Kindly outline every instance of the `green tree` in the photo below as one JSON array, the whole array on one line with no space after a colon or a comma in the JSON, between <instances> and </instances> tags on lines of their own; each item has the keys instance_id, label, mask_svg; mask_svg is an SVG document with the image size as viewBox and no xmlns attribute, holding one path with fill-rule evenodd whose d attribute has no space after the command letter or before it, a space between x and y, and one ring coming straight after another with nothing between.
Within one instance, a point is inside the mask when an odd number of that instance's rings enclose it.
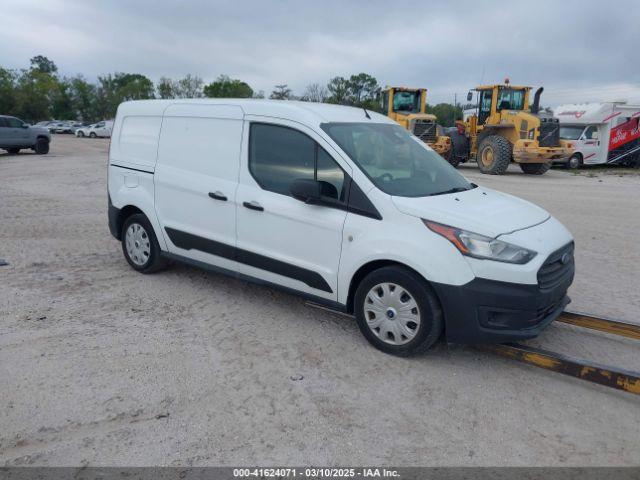
<instances>
[{"instance_id":1,"label":"green tree","mask_svg":"<svg viewBox=\"0 0 640 480\"><path fill-rule=\"evenodd\" d=\"M426 112L436 115L438 120L438 124L439 124L445 127L450 127L455 125L455 121L463 119L463 112L461 106L445 103L441 103L434 106L428 105L426 107Z\"/></svg>"},{"instance_id":2,"label":"green tree","mask_svg":"<svg viewBox=\"0 0 640 480\"><path fill-rule=\"evenodd\" d=\"M70 93L70 85L67 79L61 81L56 78L56 88L52 93L52 98L51 111L54 118L71 120L76 118Z\"/></svg>"},{"instance_id":3,"label":"green tree","mask_svg":"<svg viewBox=\"0 0 640 480\"><path fill-rule=\"evenodd\" d=\"M375 101L380 91L380 88L376 79L371 75L364 73L358 73L360 74L350 76L348 83L351 99L351 101L354 105L361 106L368 102Z\"/></svg>"},{"instance_id":4,"label":"green tree","mask_svg":"<svg viewBox=\"0 0 640 480\"><path fill-rule=\"evenodd\" d=\"M165 77L161 77L158 82L156 86L157 94L159 98L164 99L169 99L176 98L174 93L173 86L173 81L169 78Z\"/></svg>"},{"instance_id":5,"label":"green tree","mask_svg":"<svg viewBox=\"0 0 640 480\"><path fill-rule=\"evenodd\" d=\"M78 75L68 81L69 85L69 95L70 95L75 118L80 119L85 122L99 120L97 111L96 102L97 91L96 86L86 81L82 76Z\"/></svg>"},{"instance_id":6,"label":"green tree","mask_svg":"<svg viewBox=\"0 0 640 480\"><path fill-rule=\"evenodd\" d=\"M31 69L36 70L42 73L52 74L56 74L58 69L54 62L42 55L31 57L30 61Z\"/></svg>"},{"instance_id":7,"label":"green tree","mask_svg":"<svg viewBox=\"0 0 640 480\"><path fill-rule=\"evenodd\" d=\"M288 84L281 84L279 85L275 85L275 88L270 95L269 99L283 100L287 100L292 99L292 90L288 88Z\"/></svg>"},{"instance_id":8,"label":"green tree","mask_svg":"<svg viewBox=\"0 0 640 480\"><path fill-rule=\"evenodd\" d=\"M212 98L249 98L253 97L254 93L253 89L246 83L238 79L232 79L226 75L220 75L215 81L205 86L203 90L204 96Z\"/></svg>"},{"instance_id":9,"label":"green tree","mask_svg":"<svg viewBox=\"0 0 640 480\"><path fill-rule=\"evenodd\" d=\"M99 83L98 92L96 101L97 111L102 118L113 118L119 104L125 101L135 100L150 99L155 97L155 89L152 81L145 76L140 74L116 73L98 77Z\"/></svg>"},{"instance_id":10,"label":"green tree","mask_svg":"<svg viewBox=\"0 0 640 480\"><path fill-rule=\"evenodd\" d=\"M342 104L348 104L349 100L350 91L349 90L349 84L348 80L342 77L338 76L331 79L327 85L327 89L330 95L327 100L329 103Z\"/></svg>"},{"instance_id":11,"label":"green tree","mask_svg":"<svg viewBox=\"0 0 640 480\"><path fill-rule=\"evenodd\" d=\"M17 75L15 71L6 69L0 67L0 114L17 114L16 109L17 105L16 96L16 83Z\"/></svg>"},{"instance_id":12,"label":"green tree","mask_svg":"<svg viewBox=\"0 0 640 480\"><path fill-rule=\"evenodd\" d=\"M379 111L380 107L378 99L380 92L380 87L375 77L365 73L360 73L355 75L351 75L348 79L339 76L331 79L326 87L330 94L327 100L330 103L362 107L372 110Z\"/></svg>"},{"instance_id":13,"label":"green tree","mask_svg":"<svg viewBox=\"0 0 640 480\"><path fill-rule=\"evenodd\" d=\"M51 119L53 116L53 105L55 100L59 93L59 84L57 78L49 73L44 73L36 69L23 70L17 81L16 96L16 113L19 117L28 122L35 122L45 119Z\"/></svg>"}]
</instances>

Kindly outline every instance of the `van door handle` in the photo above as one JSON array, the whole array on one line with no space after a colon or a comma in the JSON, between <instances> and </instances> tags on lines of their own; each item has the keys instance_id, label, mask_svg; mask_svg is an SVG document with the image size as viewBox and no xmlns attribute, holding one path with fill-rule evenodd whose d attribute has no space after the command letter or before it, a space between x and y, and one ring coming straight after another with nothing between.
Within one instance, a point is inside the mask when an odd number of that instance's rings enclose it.
<instances>
[{"instance_id":1,"label":"van door handle","mask_svg":"<svg viewBox=\"0 0 640 480\"><path fill-rule=\"evenodd\" d=\"M258 202L254 201L250 202L243 202L243 206L249 209L259 211L264 211L264 209Z\"/></svg>"},{"instance_id":2,"label":"van door handle","mask_svg":"<svg viewBox=\"0 0 640 480\"><path fill-rule=\"evenodd\" d=\"M227 201L227 197L222 193L219 191L215 191L217 192L209 192L208 196L214 199L223 201Z\"/></svg>"}]
</instances>

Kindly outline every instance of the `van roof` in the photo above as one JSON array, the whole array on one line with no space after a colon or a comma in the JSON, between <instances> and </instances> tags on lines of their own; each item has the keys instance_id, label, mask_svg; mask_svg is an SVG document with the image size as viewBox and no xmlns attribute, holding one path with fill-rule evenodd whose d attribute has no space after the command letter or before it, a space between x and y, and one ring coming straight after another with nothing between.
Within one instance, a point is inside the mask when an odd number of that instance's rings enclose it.
<instances>
[{"instance_id":1,"label":"van roof","mask_svg":"<svg viewBox=\"0 0 640 480\"><path fill-rule=\"evenodd\" d=\"M197 113L197 106L206 105L216 105L237 106L242 110L244 115L254 115L284 118L309 125L314 125L329 122L365 122L372 121L378 123L395 123L394 121L383 115L367 110L371 120L367 118L363 108L352 107L322 103L282 100L207 98L201 99L142 100L125 102L118 107L118 115L162 115L166 108L172 105L185 106L188 113L188 105L194 105L194 113ZM184 112L184 108L180 109Z\"/></svg>"},{"instance_id":2,"label":"van roof","mask_svg":"<svg viewBox=\"0 0 640 480\"><path fill-rule=\"evenodd\" d=\"M554 113L561 123L572 124L595 124L604 123L618 115L624 114L624 116L638 116L640 113L640 105L632 105L624 103L612 102L603 102L601 103L593 103L571 104L559 105L553 109Z\"/></svg>"}]
</instances>

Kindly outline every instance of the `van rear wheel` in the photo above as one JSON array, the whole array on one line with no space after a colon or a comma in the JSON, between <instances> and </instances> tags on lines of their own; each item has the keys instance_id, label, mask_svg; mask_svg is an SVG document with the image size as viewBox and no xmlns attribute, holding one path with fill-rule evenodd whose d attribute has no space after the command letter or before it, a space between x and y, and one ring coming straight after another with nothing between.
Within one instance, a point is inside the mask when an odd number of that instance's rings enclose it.
<instances>
[{"instance_id":1,"label":"van rear wheel","mask_svg":"<svg viewBox=\"0 0 640 480\"><path fill-rule=\"evenodd\" d=\"M438 340L442 332L443 321L441 308L436 296L423 279L411 270L397 266L390 266L373 271L362 280L355 293L354 306L358 326L365 337L374 347L386 353L402 356L408 356L427 350Z\"/></svg>"},{"instance_id":2,"label":"van rear wheel","mask_svg":"<svg viewBox=\"0 0 640 480\"><path fill-rule=\"evenodd\" d=\"M165 259L161 257L161 251L156 236L150 223L144 214L134 214L127 218L124 223L121 236L123 253L130 266L141 273L153 273L165 267L167 263Z\"/></svg>"}]
</instances>

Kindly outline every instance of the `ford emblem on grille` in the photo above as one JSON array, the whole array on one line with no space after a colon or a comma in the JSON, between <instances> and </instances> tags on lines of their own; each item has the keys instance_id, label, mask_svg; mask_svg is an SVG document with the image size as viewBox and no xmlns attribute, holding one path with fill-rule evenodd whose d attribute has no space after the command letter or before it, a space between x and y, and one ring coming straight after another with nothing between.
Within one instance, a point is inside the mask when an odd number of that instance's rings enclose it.
<instances>
[{"instance_id":1,"label":"ford emblem on grille","mask_svg":"<svg viewBox=\"0 0 640 480\"><path fill-rule=\"evenodd\" d=\"M563 254L561 258L561 263L564 265L568 264L571 258L571 256L569 252L567 252Z\"/></svg>"}]
</instances>

